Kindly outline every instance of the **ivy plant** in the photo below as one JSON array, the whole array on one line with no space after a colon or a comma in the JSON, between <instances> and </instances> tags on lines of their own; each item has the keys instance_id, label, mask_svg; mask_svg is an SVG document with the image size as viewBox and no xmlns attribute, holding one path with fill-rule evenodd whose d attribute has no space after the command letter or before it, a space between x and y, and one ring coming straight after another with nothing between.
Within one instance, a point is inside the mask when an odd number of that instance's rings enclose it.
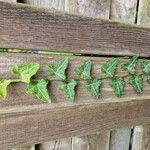
<instances>
[{"instance_id":1,"label":"ivy plant","mask_svg":"<svg viewBox=\"0 0 150 150\"><path fill-rule=\"evenodd\" d=\"M84 81L84 86L88 92L92 95L93 98L98 99L101 97L101 92L103 87L102 84L105 80L109 80L109 84L112 89L117 97L120 97L124 95L124 91L126 84L128 84L133 87L133 88L137 94L142 94L144 89L144 81L147 81L147 83L150 83L150 60L144 59L139 60L137 56L133 56L133 57L129 59L127 63L121 65L122 70L127 71L129 75L121 76L117 76L116 73L118 68L118 64L122 62L117 58L110 59L105 63L101 65L101 73L104 75L101 77L92 77L92 60L87 60L82 64L74 69L75 73L77 74L79 78L67 77L67 70L69 67L69 59L70 58L66 57L48 66L48 71L51 76L47 79L43 79L35 80L34 76L36 75L40 68L39 64L34 62L20 65L16 65L12 67L12 73L19 77L16 79L4 79L0 80L0 99L6 99L7 95L8 87L11 83L22 82L27 84L26 93L35 95L40 101L48 103L52 102L51 94L50 94L48 86L49 86L52 80L58 80L59 84L59 89L64 92L68 100L73 101L75 100L77 87L79 80ZM143 73L137 73L136 68L138 62L141 69Z\"/></svg>"}]
</instances>

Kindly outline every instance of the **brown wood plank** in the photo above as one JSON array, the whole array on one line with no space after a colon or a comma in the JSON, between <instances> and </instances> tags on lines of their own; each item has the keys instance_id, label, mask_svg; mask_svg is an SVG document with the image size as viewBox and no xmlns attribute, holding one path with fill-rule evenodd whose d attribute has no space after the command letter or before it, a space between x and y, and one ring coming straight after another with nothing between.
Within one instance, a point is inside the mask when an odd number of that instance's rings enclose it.
<instances>
[{"instance_id":1,"label":"brown wood plank","mask_svg":"<svg viewBox=\"0 0 150 150\"><path fill-rule=\"evenodd\" d=\"M144 93L140 96L136 95L135 93L129 85L127 85L125 90L125 94L120 100L114 96L113 90L109 87L109 83L105 81L102 91L103 91L102 99L95 101L93 99L90 95L84 88L83 82L80 82L77 88L77 100L73 103L68 102L62 91L58 89L58 80L51 83L50 88L52 92L51 92L55 100L55 102L51 104L44 104L40 102L33 96L25 93L26 85L22 84L14 84L9 87L9 95L6 101L0 101L0 134L1 132L0 141L0 149L4 150L12 147L23 145L31 145L36 143L45 142L49 140L53 140L75 136L81 136L115 128L149 123L150 118L150 114L149 110L150 104L149 85L145 84ZM40 78L48 76L46 66L57 61L63 57L31 54L20 54L4 53L0 53L0 76L4 78L17 78L11 74L9 69L16 64L20 64L30 62L37 62L41 64L41 68L36 78ZM69 76L77 76L73 72L74 68L88 59L92 60L93 64L93 74L98 77L102 76L99 72L100 65L110 58L100 57L70 57L70 63L68 73ZM122 75L127 74L119 69L118 71L118 75ZM140 72L139 67L137 72ZM126 61L124 58L123 60L125 63Z\"/></svg>"},{"instance_id":2,"label":"brown wood plank","mask_svg":"<svg viewBox=\"0 0 150 150\"><path fill-rule=\"evenodd\" d=\"M134 27L130 25L124 25L119 23L107 21L91 18L74 15L66 14L68 13L50 12L49 10L39 9L24 5L18 4L11 4L3 2L0 2L0 47L22 48L33 49L50 49L54 52L56 50L66 52L86 53L114 55L126 55L137 54L143 56L150 57L150 29L146 28L138 27Z\"/></svg>"},{"instance_id":3,"label":"brown wood plank","mask_svg":"<svg viewBox=\"0 0 150 150\"><path fill-rule=\"evenodd\" d=\"M137 24L138 24L145 27L149 27L150 29L150 0L139 0L139 8L138 17Z\"/></svg>"},{"instance_id":4,"label":"brown wood plank","mask_svg":"<svg viewBox=\"0 0 150 150\"><path fill-rule=\"evenodd\" d=\"M18 145L23 145L36 143L43 142L49 140L54 140L60 138L69 137L78 135L85 135L96 132L101 130L105 130L122 127L141 124L145 123L149 123L150 119L150 103L149 99L145 100L141 100L137 101L137 100L125 102L103 103L98 102L96 103L86 103L82 104L70 103L63 103L47 105L47 104L31 106L25 107L27 106L11 107L7 108L3 107L0 110L0 134L1 132L0 141L0 148L4 150Z\"/></svg>"},{"instance_id":5,"label":"brown wood plank","mask_svg":"<svg viewBox=\"0 0 150 150\"><path fill-rule=\"evenodd\" d=\"M80 14L84 16L98 18L109 19L110 5L110 0L83 0L79 1L75 0L66 0L66 10L70 13L76 14Z\"/></svg>"},{"instance_id":6,"label":"brown wood plank","mask_svg":"<svg viewBox=\"0 0 150 150\"><path fill-rule=\"evenodd\" d=\"M118 21L133 24L135 23L137 10L136 11L137 5L137 0L112 0L111 9L110 19L116 21ZM108 150L118 150L119 147L119 150L129 150L129 146L131 137L131 128L123 128L111 132L111 136L110 149Z\"/></svg>"},{"instance_id":7,"label":"brown wood plank","mask_svg":"<svg viewBox=\"0 0 150 150\"><path fill-rule=\"evenodd\" d=\"M65 10L69 12L69 13L78 14L89 17L98 18L109 19L110 7L110 0L105 1L103 0L89 0L83 1L85 0L80 1L76 0L66 0L66 3ZM72 138L72 149L70 150L99 150L97 149L104 150L108 150L109 148L109 143L110 131L105 131L105 132L89 135L78 137L77 136Z\"/></svg>"},{"instance_id":8,"label":"brown wood plank","mask_svg":"<svg viewBox=\"0 0 150 150\"><path fill-rule=\"evenodd\" d=\"M3 78L14 78L16 79L17 77L11 73L11 67L15 65L16 64L20 64L30 62L35 62L40 63L41 67L36 77L37 79L51 77L48 73L47 70L47 66L63 58L63 56L57 57L59 56L49 56L37 54L20 54L4 53L0 53L0 77ZM149 84L145 82L144 85L144 93L140 96L136 94L135 93L133 89L130 85L126 84L124 96L120 99L121 98L116 98L113 91L110 87L109 84L109 80L105 80L103 83L102 92L102 98L98 101L104 102L121 101L125 101L139 99L149 99L150 97L149 92L150 88ZM0 103L1 108L2 107L6 106L23 105L30 105L39 104L39 103L34 96L27 94L26 95L24 89L25 91L26 85L21 83L19 84L15 84L10 86L9 90L10 90L8 98L6 101ZM93 76L98 77L103 77L102 73L100 71L100 66L110 59L111 58L99 57L69 57L70 62L69 67L67 73L69 77L78 77L74 71L74 68L80 65L85 61L90 59L93 63L93 67L92 72ZM80 81L78 86L77 89L77 95L76 102L82 103L85 102L93 102L93 99L84 87L84 82ZM52 81L50 87L51 89L53 94L54 100L55 102L59 102L66 101L66 97L65 97L63 92L60 90L58 88L59 81ZM117 75L118 76L122 76L127 75L127 72L120 69L119 70L120 66L118 66ZM121 60L123 63L127 62L126 58ZM140 73L141 72L140 67L137 67L137 71Z\"/></svg>"},{"instance_id":9,"label":"brown wood plank","mask_svg":"<svg viewBox=\"0 0 150 150\"><path fill-rule=\"evenodd\" d=\"M40 149L41 150L70 150L71 148L71 138L67 138L65 139L59 139L56 141L51 141L39 144L38 146ZM40 0L36 1L38 0L26 0L25 3L36 6L40 7L44 7L63 11L65 8L65 0Z\"/></svg>"},{"instance_id":10,"label":"brown wood plank","mask_svg":"<svg viewBox=\"0 0 150 150\"><path fill-rule=\"evenodd\" d=\"M110 14L111 20L123 22L128 23L134 24L136 19L136 15L137 11L136 13L137 4L137 0L112 0L111 9L111 16Z\"/></svg>"},{"instance_id":11,"label":"brown wood plank","mask_svg":"<svg viewBox=\"0 0 150 150\"><path fill-rule=\"evenodd\" d=\"M146 126L138 126L134 127L133 138L132 146L132 150L149 150L150 148L150 138L149 125L144 125ZM150 27L150 0L139 0L139 9L137 19L137 24L138 24L145 27Z\"/></svg>"}]
</instances>

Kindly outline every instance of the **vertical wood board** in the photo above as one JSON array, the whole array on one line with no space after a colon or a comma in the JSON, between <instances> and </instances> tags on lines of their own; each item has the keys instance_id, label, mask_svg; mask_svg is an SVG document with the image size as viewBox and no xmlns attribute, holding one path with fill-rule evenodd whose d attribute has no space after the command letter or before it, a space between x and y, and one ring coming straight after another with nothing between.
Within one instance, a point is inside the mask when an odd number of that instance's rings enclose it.
<instances>
[{"instance_id":1,"label":"vertical wood board","mask_svg":"<svg viewBox=\"0 0 150 150\"><path fill-rule=\"evenodd\" d=\"M109 19L110 7L110 0L66 0L66 5L65 10L69 12L70 13L79 14L85 16L96 18L98 18ZM109 145L110 131L104 131L106 132L98 133L99 134L90 135L79 137L73 137L72 140L72 150L107 150L109 149Z\"/></svg>"},{"instance_id":2,"label":"vertical wood board","mask_svg":"<svg viewBox=\"0 0 150 150\"><path fill-rule=\"evenodd\" d=\"M134 24L136 19L136 14L137 0L112 0L111 6L111 10L110 19L116 21L127 23ZM119 150L128 150L129 148L130 141L131 135L131 129L129 128L123 128L125 129L120 129L113 131L112 131L111 135L110 150L118 150L119 147Z\"/></svg>"}]
</instances>

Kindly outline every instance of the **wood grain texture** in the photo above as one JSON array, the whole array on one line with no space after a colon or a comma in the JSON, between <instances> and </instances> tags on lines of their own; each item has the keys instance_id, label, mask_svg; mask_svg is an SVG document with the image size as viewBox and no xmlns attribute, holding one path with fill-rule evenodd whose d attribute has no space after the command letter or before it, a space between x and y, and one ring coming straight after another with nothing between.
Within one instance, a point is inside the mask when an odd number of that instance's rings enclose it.
<instances>
[{"instance_id":1,"label":"wood grain texture","mask_svg":"<svg viewBox=\"0 0 150 150\"><path fill-rule=\"evenodd\" d=\"M54 9L64 11L65 9L65 0L25 0L25 3L35 6L41 7Z\"/></svg>"},{"instance_id":2,"label":"wood grain texture","mask_svg":"<svg viewBox=\"0 0 150 150\"><path fill-rule=\"evenodd\" d=\"M50 49L53 51L57 50L65 52L66 51L70 52L83 53L101 54L114 55L126 55L137 54L143 56L150 57L150 41L149 43L150 35L150 29L146 28L135 27L128 25L123 25L119 23L104 21L97 19L91 18L87 18L80 16L72 15L61 13L55 11L51 12L47 10L39 9L19 4L11 4L3 2L0 2L0 39L0 47L22 48L33 49Z\"/></svg>"},{"instance_id":3,"label":"wood grain texture","mask_svg":"<svg viewBox=\"0 0 150 150\"><path fill-rule=\"evenodd\" d=\"M101 130L109 130L115 128L149 123L150 117L150 108L149 110L150 104L149 99L145 100L137 100L125 102L103 103L100 102L79 104L75 103L63 103L53 104L49 105L45 104L30 106L26 107L26 106L11 107L7 108L3 107L0 111L1 118L0 119L0 130L1 134L0 139L0 148L4 150L18 145L24 145L28 144L28 145L46 141L50 140L54 140L66 137L86 135L88 134L95 133Z\"/></svg>"},{"instance_id":4,"label":"wood grain texture","mask_svg":"<svg viewBox=\"0 0 150 150\"><path fill-rule=\"evenodd\" d=\"M57 10L61 10L61 11L65 10L65 0L26 0L25 2L28 4L36 6L49 8L53 9L52 8ZM40 146L39 144L40 149L43 150L70 150L71 146L71 138L67 138L69 139L59 139L56 141L51 141L43 143L42 142Z\"/></svg>"},{"instance_id":5,"label":"wood grain texture","mask_svg":"<svg viewBox=\"0 0 150 150\"><path fill-rule=\"evenodd\" d=\"M98 134L89 135L78 137L73 137L72 140L72 150L108 150L109 148L109 144L110 132L108 129L107 131L103 131L96 133Z\"/></svg>"},{"instance_id":6,"label":"wood grain texture","mask_svg":"<svg viewBox=\"0 0 150 150\"><path fill-rule=\"evenodd\" d=\"M102 99L95 101L93 99L90 95L84 88L83 82L80 82L77 88L77 100L73 103L68 102L62 91L58 89L58 81L55 81L50 84L51 94L54 98L55 102L51 104L44 104L38 101L33 95L25 94L26 85L22 84L12 84L9 88L9 95L6 101L1 101L0 104L1 109L0 110L0 134L1 132L0 141L0 149L4 150L9 147L9 148L22 145L30 145L42 142L75 136L81 136L115 128L124 127L133 125L137 125L149 123L150 118L150 114L149 110L150 104L149 85L145 84L144 93L140 96L135 95L135 94L131 87L127 85L125 89L125 95L120 99L116 98L114 94L107 81L104 82L102 91ZM36 78L40 78L48 76L46 66L57 61L63 57L55 56L50 56L31 54L16 54L0 53L0 76L4 78L16 78L15 75L11 74L9 70L12 66L16 64L20 64L30 62L37 62L41 64L41 68L36 77ZM104 63L109 58L101 57L70 57L70 63L68 73L69 76L76 76L73 71L75 67L84 62L85 60L90 59L93 63L93 75L98 77L102 74L99 71L100 65ZM126 73L118 70L118 74L122 75ZM137 72L140 72L139 68Z\"/></svg>"},{"instance_id":7,"label":"wood grain texture","mask_svg":"<svg viewBox=\"0 0 150 150\"><path fill-rule=\"evenodd\" d=\"M136 19L136 14L137 0L112 0L111 9L111 14L110 16L112 20L117 21L124 22L132 24L134 24ZM119 130L112 131L111 135L110 150L118 150L119 147L119 150L129 150L129 146L131 137L131 128L123 128L121 129L117 129Z\"/></svg>"},{"instance_id":8,"label":"wood grain texture","mask_svg":"<svg viewBox=\"0 0 150 150\"><path fill-rule=\"evenodd\" d=\"M89 17L98 18L109 19L110 5L110 0L104 1L106 0L66 0L66 5L65 10L69 12L70 13L78 14ZM83 136L79 137L73 137L72 140L72 150L96 150L100 149L103 150L107 150L109 149L109 145L110 131L104 131L106 132Z\"/></svg>"},{"instance_id":9,"label":"wood grain texture","mask_svg":"<svg viewBox=\"0 0 150 150\"><path fill-rule=\"evenodd\" d=\"M144 140L143 136L144 132L144 130L143 126L136 126L135 128L134 126L133 135L132 146L132 150L146 150L142 148L144 148L143 142Z\"/></svg>"},{"instance_id":10,"label":"wood grain texture","mask_svg":"<svg viewBox=\"0 0 150 150\"><path fill-rule=\"evenodd\" d=\"M33 146L25 146L27 147L14 148L11 150L35 150L35 147Z\"/></svg>"},{"instance_id":11,"label":"wood grain texture","mask_svg":"<svg viewBox=\"0 0 150 150\"><path fill-rule=\"evenodd\" d=\"M149 27L150 29L150 0L139 0L139 6L138 19L137 23L142 26L147 27Z\"/></svg>"},{"instance_id":12,"label":"wood grain texture","mask_svg":"<svg viewBox=\"0 0 150 150\"><path fill-rule=\"evenodd\" d=\"M132 150L149 150L150 148L150 138L149 125L144 125L146 126L136 126L134 129L133 135ZM137 24L139 24L145 27L150 27L150 1L148 0L140 0L139 2L138 17Z\"/></svg>"},{"instance_id":13,"label":"wood grain texture","mask_svg":"<svg viewBox=\"0 0 150 150\"><path fill-rule=\"evenodd\" d=\"M119 150L129 150L129 146L131 133L131 128L125 128L123 129L118 129L113 131L112 133L110 145L110 150L118 150L119 147Z\"/></svg>"},{"instance_id":14,"label":"wood grain texture","mask_svg":"<svg viewBox=\"0 0 150 150\"><path fill-rule=\"evenodd\" d=\"M111 20L119 21L122 22L126 23L130 23L134 24L136 19L136 14L137 0L112 0L111 9Z\"/></svg>"},{"instance_id":15,"label":"wood grain texture","mask_svg":"<svg viewBox=\"0 0 150 150\"><path fill-rule=\"evenodd\" d=\"M46 78L51 78L51 77L47 71L47 66L58 61L59 60L63 58L63 56L49 56L37 54L20 54L4 53L0 53L0 77L4 79L4 78L8 78L12 79L13 78L17 79L17 76L13 75L10 70L14 65L32 62L36 62L40 64L41 66L40 70L35 78L37 79ZM140 96L136 94L135 93L133 89L130 85L126 84L124 96L120 99L121 98L116 98L113 91L110 87L109 84L109 80L104 80L102 90L102 98L98 100L102 102L107 102L118 101L116 102L132 100L138 99L136 100L145 99L149 99L150 97L149 93L150 87L148 83L144 82L144 93ZM24 91L26 87L23 83L15 85L15 84L10 86L9 90L10 90L8 98L6 101L0 103L1 108L2 107L12 105L12 106L17 105L28 105L41 104L31 95L27 94L26 95ZM68 72L67 70L68 77L73 77L77 78L79 76L74 72L74 68L81 65L81 64L87 60L91 60L93 64L92 73L94 77L104 77L100 70L101 65L105 63L106 61L110 59L111 58L99 57L80 57L74 56L76 57L69 57L70 62ZM76 102L83 103L89 102L93 102L94 100L87 91L84 87L84 82L80 81L78 86L77 89L77 93ZM59 81L53 81L50 86L54 99L55 102L62 102L66 101L66 97L65 97L63 92L60 90L58 88ZM116 75L119 76L123 76L127 75L127 72L120 69L119 69L121 64L125 63L129 60L125 59L121 59L120 61L122 62L118 67L118 69ZM138 73L141 73L140 67L138 65L137 69Z\"/></svg>"},{"instance_id":16,"label":"wood grain texture","mask_svg":"<svg viewBox=\"0 0 150 150\"><path fill-rule=\"evenodd\" d=\"M145 150L149 150L150 148L150 125L146 125L142 127L144 128L143 132L144 130L143 139L143 149Z\"/></svg>"},{"instance_id":17,"label":"wood grain texture","mask_svg":"<svg viewBox=\"0 0 150 150\"><path fill-rule=\"evenodd\" d=\"M71 150L71 145L72 147L71 142L71 138L67 138L63 139L60 139L53 141L43 143L40 145L39 146L39 150Z\"/></svg>"},{"instance_id":18,"label":"wood grain texture","mask_svg":"<svg viewBox=\"0 0 150 150\"><path fill-rule=\"evenodd\" d=\"M85 16L91 17L98 18L108 19L109 18L110 6L110 0L66 0L66 11L67 11L74 14L79 14Z\"/></svg>"},{"instance_id":19,"label":"wood grain texture","mask_svg":"<svg viewBox=\"0 0 150 150\"><path fill-rule=\"evenodd\" d=\"M133 139L132 150L149 150L150 148L150 125L145 125L143 126L136 126L134 129L133 135Z\"/></svg>"}]
</instances>

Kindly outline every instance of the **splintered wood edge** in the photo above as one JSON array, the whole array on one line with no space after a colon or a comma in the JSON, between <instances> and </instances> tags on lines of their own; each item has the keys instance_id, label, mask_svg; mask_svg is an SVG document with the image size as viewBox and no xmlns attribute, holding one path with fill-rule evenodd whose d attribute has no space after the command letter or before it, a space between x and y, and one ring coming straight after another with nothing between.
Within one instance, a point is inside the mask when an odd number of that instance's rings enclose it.
<instances>
[{"instance_id":1,"label":"splintered wood edge","mask_svg":"<svg viewBox=\"0 0 150 150\"><path fill-rule=\"evenodd\" d=\"M6 111L0 110L0 117L1 115L0 124L0 134L1 132L0 141L0 148L4 149L5 148L11 148L15 146L22 145L29 145L47 141L52 140L69 137L83 135L92 134L104 130L108 130L123 127L142 124L148 124L150 119L150 104L149 100L132 101L124 102L117 103L119 102L111 103L98 103L100 102L95 103L79 104L63 103L47 105L48 104L42 105L32 106L24 108L24 106L17 107L13 108L8 108Z\"/></svg>"},{"instance_id":2,"label":"splintered wood edge","mask_svg":"<svg viewBox=\"0 0 150 150\"><path fill-rule=\"evenodd\" d=\"M52 51L68 52L81 53L85 53L105 55L131 55L136 54L141 56L150 57L150 41L149 43L150 35L150 29L148 28L138 27L107 21L86 17L64 13L63 12L51 11L45 9L37 8L25 5L2 2L0 2L0 47L5 48L18 48L43 50L48 49Z\"/></svg>"}]
</instances>

